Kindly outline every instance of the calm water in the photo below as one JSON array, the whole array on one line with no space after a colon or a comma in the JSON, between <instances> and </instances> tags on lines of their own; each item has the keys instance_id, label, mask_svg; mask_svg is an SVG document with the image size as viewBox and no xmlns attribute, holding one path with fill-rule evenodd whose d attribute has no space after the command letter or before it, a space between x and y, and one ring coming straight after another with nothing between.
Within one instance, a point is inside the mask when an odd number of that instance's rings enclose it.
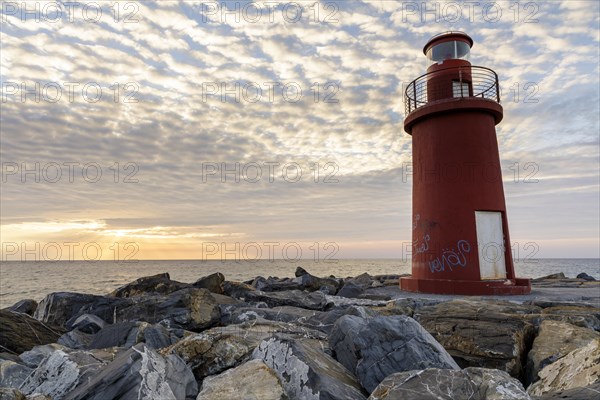
<instances>
[{"instance_id":1,"label":"calm water","mask_svg":"<svg viewBox=\"0 0 600 400\"><path fill-rule=\"evenodd\" d=\"M303 260L293 262L282 260L252 262L248 261L206 261L190 260L119 262L107 261L89 262L83 261L61 262L27 262L9 261L0 263L0 308L12 305L17 301L26 298L31 298L39 301L47 294L58 291L68 291L98 294L104 294L139 277L168 272L172 279L184 282L192 282L205 275L216 272L221 272L230 280L247 280L259 275L264 276L293 277L297 266L301 266L314 275L323 276L334 275L338 277L355 276L367 271L370 275L410 273L410 263L395 259L370 259L366 260L353 259L334 262ZM585 272L600 280L600 259L540 259L516 262L517 276L533 278L563 271L567 277L574 277L581 272Z\"/></svg>"}]
</instances>

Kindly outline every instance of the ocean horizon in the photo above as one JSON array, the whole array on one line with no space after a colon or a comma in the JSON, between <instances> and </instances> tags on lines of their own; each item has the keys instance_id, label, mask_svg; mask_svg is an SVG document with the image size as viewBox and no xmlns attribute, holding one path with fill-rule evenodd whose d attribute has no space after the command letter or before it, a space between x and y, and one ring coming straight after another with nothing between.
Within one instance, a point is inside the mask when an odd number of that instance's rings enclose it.
<instances>
[{"instance_id":1,"label":"ocean horizon","mask_svg":"<svg viewBox=\"0 0 600 400\"><path fill-rule=\"evenodd\" d=\"M243 281L252 279L258 276L293 277L297 266L302 267L314 275L321 276L352 277L366 272L371 275L406 274L411 273L411 264L408 260L384 258L372 258L368 259L344 259L315 261L311 259L287 260L268 259L255 261L243 260L156 260L109 261L3 261L0 265L0 308L7 307L22 299L32 299L39 301L52 292L77 292L93 294L105 294L123 285L141 277L167 272L173 280L191 283L203 276L217 272L222 272L227 280ZM561 272L572 278L583 272L600 280L600 258L541 258L515 261L515 270L518 277L535 278Z\"/></svg>"}]
</instances>

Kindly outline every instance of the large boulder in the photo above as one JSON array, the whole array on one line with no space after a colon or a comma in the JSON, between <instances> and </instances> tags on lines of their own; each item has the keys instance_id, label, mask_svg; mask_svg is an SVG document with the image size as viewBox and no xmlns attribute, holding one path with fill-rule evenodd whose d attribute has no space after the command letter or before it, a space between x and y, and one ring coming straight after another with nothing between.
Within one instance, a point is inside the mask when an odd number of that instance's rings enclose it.
<instances>
[{"instance_id":1,"label":"large boulder","mask_svg":"<svg viewBox=\"0 0 600 400\"><path fill-rule=\"evenodd\" d=\"M36 309L38 304L36 300L30 299L25 299L19 301L13 305L7 308L10 311L14 312L23 313L32 316Z\"/></svg>"},{"instance_id":2,"label":"large boulder","mask_svg":"<svg viewBox=\"0 0 600 400\"><path fill-rule=\"evenodd\" d=\"M338 361L357 376L362 386L369 392L375 389L379 383L389 375L398 372L416 369L436 368L461 369L440 344L412 318L405 316L397 316L366 318L348 315L340 318L335 324L329 338L329 344Z\"/></svg>"},{"instance_id":3,"label":"large boulder","mask_svg":"<svg viewBox=\"0 0 600 400\"><path fill-rule=\"evenodd\" d=\"M58 400L66 398L67 394L76 387L79 383L84 382L92 378L105 363L91 354L83 351L76 351L68 352L61 350L56 350L43 360L37 368L21 385L20 390L27 395L35 393L40 393L51 396L54 399Z\"/></svg>"},{"instance_id":4,"label":"large boulder","mask_svg":"<svg viewBox=\"0 0 600 400\"><path fill-rule=\"evenodd\" d=\"M317 348L316 344L308 339L293 339L276 335L261 342L252 354L252 358L264 361L266 365L273 369L281 381L287 396L291 399L316 400L322 399L335 400L343 400L366 399L366 393L362 390L355 377L334 359Z\"/></svg>"},{"instance_id":5,"label":"large boulder","mask_svg":"<svg viewBox=\"0 0 600 400\"><path fill-rule=\"evenodd\" d=\"M56 394L59 388L64 395L52 396L54 400L93 400L118 399L127 400L142 399L187 400L195 399L198 391L197 384L189 367L176 355L163 356L142 344L140 344L118 354L114 361L94 367L91 373L82 372L82 367L71 366L68 359L61 364L53 363L49 366L46 359L36 372L46 377L61 374L59 379L44 379L43 384L34 389L38 392L45 393L51 389Z\"/></svg>"},{"instance_id":6,"label":"large boulder","mask_svg":"<svg viewBox=\"0 0 600 400\"><path fill-rule=\"evenodd\" d=\"M557 392L548 393L540 397L535 397L536 400L562 400L566 399L571 400L597 400L600 396L599 397L600 389L600 382L588 386L575 388Z\"/></svg>"},{"instance_id":7,"label":"large boulder","mask_svg":"<svg viewBox=\"0 0 600 400\"><path fill-rule=\"evenodd\" d=\"M453 300L430 306L421 307L414 313L414 317L454 358L460 366L464 368L470 366L504 370L517 379L523 378L526 355L533 341L535 330L534 325L524 320L526 315L540 312L540 308L532 305L520 305L504 301L482 300Z\"/></svg>"},{"instance_id":8,"label":"large boulder","mask_svg":"<svg viewBox=\"0 0 600 400\"><path fill-rule=\"evenodd\" d=\"M35 314L37 319L71 329L80 316L87 314L92 314L110 323L137 321L142 321L152 323L162 323L167 326L192 330L200 330L205 329L219 322L220 314L218 303L207 289L188 288L173 292L165 296L152 294L125 298L89 295L85 294L62 292L50 294L40 302Z\"/></svg>"},{"instance_id":9,"label":"large boulder","mask_svg":"<svg viewBox=\"0 0 600 400\"><path fill-rule=\"evenodd\" d=\"M576 388L589 386L600 382L600 339L594 339L585 346L577 349L569 353L555 362L542 369L538 374L540 379L528 388L528 393L533 396L541 396L550 393L568 390Z\"/></svg>"},{"instance_id":10,"label":"large boulder","mask_svg":"<svg viewBox=\"0 0 600 400\"><path fill-rule=\"evenodd\" d=\"M314 310L324 310L329 304L326 295L319 291L309 293L299 290L291 290L271 292L266 292L254 289L253 287L242 283L226 281L223 285L225 293L229 296L247 302L265 302L269 307L286 306L290 306L304 308Z\"/></svg>"},{"instance_id":11,"label":"large boulder","mask_svg":"<svg viewBox=\"0 0 600 400\"><path fill-rule=\"evenodd\" d=\"M503 371L471 367L463 370L433 369L405 371L393 374L384 379L372 393L368 400L456 400L460 399L479 400L526 400L530 399L520 382Z\"/></svg>"},{"instance_id":12,"label":"large boulder","mask_svg":"<svg viewBox=\"0 0 600 400\"><path fill-rule=\"evenodd\" d=\"M142 277L132 282L118 288L109 294L108 296L125 298L149 294L159 294L166 295L191 286L180 282L172 281L168 272L155 275L146 277Z\"/></svg>"},{"instance_id":13,"label":"large boulder","mask_svg":"<svg viewBox=\"0 0 600 400\"><path fill-rule=\"evenodd\" d=\"M538 334L533 343L533 347L528 354L527 371L527 382L531 383L538 380L538 374L540 370L574 350L583 347L595 339L600 339L600 334L594 331L562 322L547 320L541 323Z\"/></svg>"},{"instance_id":14,"label":"large boulder","mask_svg":"<svg viewBox=\"0 0 600 400\"><path fill-rule=\"evenodd\" d=\"M201 390L196 400L288 400L279 378L272 369L267 366L262 360L252 360L235 368L230 369L224 372L219 375L208 377L203 381Z\"/></svg>"},{"instance_id":15,"label":"large boulder","mask_svg":"<svg viewBox=\"0 0 600 400\"><path fill-rule=\"evenodd\" d=\"M24 381L31 373L33 369L25 365L20 364L12 361L4 360L0 362L0 387L8 387L19 388Z\"/></svg>"},{"instance_id":16,"label":"large boulder","mask_svg":"<svg viewBox=\"0 0 600 400\"><path fill-rule=\"evenodd\" d=\"M221 294L223 293L223 283L225 280L223 273L214 273L207 276L201 278L196 281L192 286L199 288L204 288L214 293Z\"/></svg>"},{"instance_id":17,"label":"large boulder","mask_svg":"<svg viewBox=\"0 0 600 400\"><path fill-rule=\"evenodd\" d=\"M324 341L327 337L320 332L297 326L293 324L269 321L258 319L246 323L221 327L215 327L198 334L188 336L168 348L162 350L161 354L176 354L180 357L190 366L198 380L202 380L206 376L217 374L227 369L243 363L249 359L254 349L265 339L270 337L274 334L284 334L289 337L300 338L310 338L315 340Z\"/></svg>"},{"instance_id":18,"label":"large boulder","mask_svg":"<svg viewBox=\"0 0 600 400\"><path fill-rule=\"evenodd\" d=\"M0 348L4 350L18 354L31 349L37 345L52 343L57 341L64 331L59 328L51 326L37 320L26 314L12 312L3 308L0 312Z\"/></svg>"}]
</instances>

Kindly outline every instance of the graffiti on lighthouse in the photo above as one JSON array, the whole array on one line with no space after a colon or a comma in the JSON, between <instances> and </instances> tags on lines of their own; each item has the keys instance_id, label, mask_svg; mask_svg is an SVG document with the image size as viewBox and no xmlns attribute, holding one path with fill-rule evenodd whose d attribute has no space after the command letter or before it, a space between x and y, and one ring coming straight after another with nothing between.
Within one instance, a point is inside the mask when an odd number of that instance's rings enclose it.
<instances>
[{"instance_id":1,"label":"graffiti on lighthouse","mask_svg":"<svg viewBox=\"0 0 600 400\"><path fill-rule=\"evenodd\" d=\"M467 259L466 254L470 253L471 249L470 243L466 240L459 240L457 243L456 248L448 249L444 249L441 255L429 262L429 266L432 273L445 271L447 267L452 273L455 268L461 267L464 268L467 266Z\"/></svg>"}]
</instances>

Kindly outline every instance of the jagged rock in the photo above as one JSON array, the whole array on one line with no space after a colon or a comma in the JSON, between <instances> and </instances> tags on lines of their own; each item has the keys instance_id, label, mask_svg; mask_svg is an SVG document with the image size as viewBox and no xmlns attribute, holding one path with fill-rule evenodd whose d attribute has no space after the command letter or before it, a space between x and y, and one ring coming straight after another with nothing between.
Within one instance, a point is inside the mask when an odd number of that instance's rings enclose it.
<instances>
[{"instance_id":1,"label":"jagged rock","mask_svg":"<svg viewBox=\"0 0 600 400\"><path fill-rule=\"evenodd\" d=\"M37 345L56 342L63 332L58 328L50 326L39 321L24 313L17 313L2 309L0 315L0 348L18 354L31 349Z\"/></svg>"},{"instance_id":2,"label":"jagged rock","mask_svg":"<svg viewBox=\"0 0 600 400\"><path fill-rule=\"evenodd\" d=\"M0 387L0 400L28 400L23 393L18 390L19 389L4 387Z\"/></svg>"},{"instance_id":3,"label":"jagged rock","mask_svg":"<svg viewBox=\"0 0 600 400\"><path fill-rule=\"evenodd\" d=\"M258 277L252 282L252 286L257 290L265 292L287 291L290 290L300 290L304 289L303 283L290 279L279 279L271 277L266 279L262 277Z\"/></svg>"},{"instance_id":4,"label":"jagged rock","mask_svg":"<svg viewBox=\"0 0 600 400\"><path fill-rule=\"evenodd\" d=\"M188 288L173 292L166 296L158 295L142 295L130 298L107 297L65 292L53 293L47 296L41 301L35 314L37 319L63 326L70 330L78 317L84 314L93 314L106 321L112 323L134 321L142 321L152 323L163 323L169 327L193 330L199 330L207 328L218 322L220 318L220 313L218 305L215 299L207 289Z\"/></svg>"},{"instance_id":5,"label":"jagged rock","mask_svg":"<svg viewBox=\"0 0 600 400\"><path fill-rule=\"evenodd\" d=\"M268 367L262 360L251 360L235 368L230 369L224 372L219 375L208 377L203 381L201 390L196 400L287 400L285 393L280 380L273 370Z\"/></svg>"},{"instance_id":6,"label":"jagged rock","mask_svg":"<svg viewBox=\"0 0 600 400\"><path fill-rule=\"evenodd\" d=\"M460 369L458 365L440 344L412 318L404 316L400 316L365 318L354 316L343 316L336 322L329 338L329 344L339 362L356 375L362 386L369 392L373 391L382 380L392 373L416 369L437 368Z\"/></svg>"},{"instance_id":7,"label":"jagged rock","mask_svg":"<svg viewBox=\"0 0 600 400\"><path fill-rule=\"evenodd\" d=\"M566 322L578 326L599 331L600 331L600 310L599 308L581 304L572 304L570 305L557 305L544 308L540 317L541 320L553 320Z\"/></svg>"},{"instance_id":8,"label":"jagged rock","mask_svg":"<svg viewBox=\"0 0 600 400\"><path fill-rule=\"evenodd\" d=\"M585 346L573 351L551 364L542 369L538 374L540 379L528 388L528 393L533 396L541 396L548 393L563 391L575 388L588 386L600 382L600 339L595 339Z\"/></svg>"},{"instance_id":9,"label":"jagged rock","mask_svg":"<svg viewBox=\"0 0 600 400\"><path fill-rule=\"evenodd\" d=\"M149 294L159 294L166 295L182 289L190 287L191 285L171 280L169 273L162 273L156 275L140 278L132 282L118 288L109 294L108 296L124 298Z\"/></svg>"},{"instance_id":10,"label":"jagged rock","mask_svg":"<svg viewBox=\"0 0 600 400\"><path fill-rule=\"evenodd\" d=\"M57 292L47 295L39 304L33 317L45 323L66 328L71 331L72 326L67 326L67 321L72 319L73 323L80 315L86 314L86 310L90 310L89 313L93 314L110 323L114 322L114 315L117 309L123 308L130 303L130 299L115 298L89 294L66 292Z\"/></svg>"},{"instance_id":11,"label":"jagged rock","mask_svg":"<svg viewBox=\"0 0 600 400\"><path fill-rule=\"evenodd\" d=\"M547 320L541 323L538 334L533 343L533 347L528 354L527 373L527 382L531 383L538 380L538 372L546 366L554 362L574 350L583 347L595 339L600 339L600 334L591 330L575 326L567 323Z\"/></svg>"},{"instance_id":12,"label":"jagged rock","mask_svg":"<svg viewBox=\"0 0 600 400\"><path fill-rule=\"evenodd\" d=\"M57 400L67 398L66 395L80 383L92 378L105 363L98 359L91 354L83 351L78 351L66 352L62 350L56 350L43 360L34 372L28 376L19 389L25 394L28 395L35 393L40 393L48 395Z\"/></svg>"},{"instance_id":13,"label":"jagged rock","mask_svg":"<svg viewBox=\"0 0 600 400\"><path fill-rule=\"evenodd\" d=\"M234 308L226 314L222 312L221 322L225 324L237 323L241 323L259 318L263 318L268 320L286 322L292 322L304 325L303 323L313 317L323 313L320 311L288 306L281 306L283 307L264 308L244 307Z\"/></svg>"},{"instance_id":14,"label":"jagged rock","mask_svg":"<svg viewBox=\"0 0 600 400\"><path fill-rule=\"evenodd\" d=\"M371 307L371 309L381 315L387 316L396 315L405 315L410 317L414 316L415 311L422 307L435 305L440 303L440 300L420 299L415 299L407 298L405 299L398 299L388 302L383 306Z\"/></svg>"},{"instance_id":15,"label":"jagged rock","mask_svg":"<svg viewBox=\"0 0 600 400\"><path fill-rule=\"evenodd\" d=\"M456 400L460 399L479 400L526 400L530 399L519 381L511 377L504 371L471 367L463 370L432 369L406 371L393 374L384 379L372 393L368 400Z\"/></svg>"},{"instance_id":16,"label":"jagged rock","mask_svg":"<svg viewBox=\"0 0 600 400\"><path fill-rule=\"evenodd\" d=\"M296 307L285 306L281 307L265 308L243 307L235 308L222 312L222 317L221 322L224 324L236 324L259 319L292 323L305 327L321 331L328 334L331 330L337 320L344 315L355 315L364 317L377 315L377 313L366 308L353 306L347 307L337 307L327 311L308 310Z\"/></svg>"},{"instance_id":17,"label":"jagged rock","mask_svg":"<svg viewBox=\"0 0 600 400\"><path fill-rule=\"evenodd\" d=\"M223 284L223 293L228 296L238 299L243 299L246 294L257 290L249 284L242 282L229 281L225 281ZM250 281L251 284L254 280Z\"/></svg>"},{"instance_id":18,"label":"jagged rock","mask_svg":"<svg viewBox=\"0 0 600 400\"><path fill-rule=\"evenodd\" d=\"M305 339L294 340L276 335L261 342L252 354L252 358L264 361L279 377L287 396L291 399L316 400L320 399L339 400L366 399L365 394L356 380L344 367L331 357L319 350L315 349L314 345Z\"/></svg>"},{"instance_id":19,"label":"jagged rock","mask_svg":"<svg viewBox=\"0 0 600 400\"><path fill-rule=\"evenodd\" d=\"M281 323L263 320L255 320L248 323L212 328L201 333L184 338L170 347L162 350L161 353L166 354L174 353L181 357L192 369L197 379L200 380L206 376L216 374L248 360L252 352L260 342L276 333L284 334L290 337L308 337L319 340L325 340L326 336L319 332L297 326L293 324Z\"/></svg>"},{"instance_id":20,"label":"jagged rock","mask_svg":"<svg viewBox=\"0 0 600 400\"><path fill-rule=\"evenodd\" d=\"M588 386L570 389L563 391L551 393L546 394L540 397L535 397L536 400L558 400L562 399L575 400L596 400L600 399L600 382Z\"/></svg>"},{"instance_id":21,"label":"jagged rock","mask_svg":"<svg viewBox=\"0 0 600 400\"><path fill-rule=\"evenodd\" d=\"M198 391L197 384L191 371L182 359L173 354L163 356L141 343L116 356L112 362L104 366L87 379L78 378L78 385L65 396L64 400L92 400L119 399L127 400L132 399L190 400L195 399Z\"/></svg>"},{"instance_id":22,"label":"jagged rock","mask_svg":"<svg viewBox=\"0 0 600 400\"><path fill-rule=\"evenodd\" d=\"M303 289L310 291L322 291L328 294L335 294L341 286L342 281L340 280L329 278L321 278L307 273L298 278L301 283Z\"/></svg>"},{"instance_id":23,"label":"jagged rock","mask_svg":"<svg viewBox=\"0 0 600 400\"><path fill-rule=\"evenodd\" d=\"M243 283L226 281L224 284L224 292L231 297L248 302L265 302L269 307L286 306L291 306L316 310L323 310L329 305L325 294L321 292L315 292L307 293L299 290L295 290L272 292L263 292Z\"/></svg>"},{"instance_id":24,"label":"jagged rock","mask_svg":"<svg viewBox=\"0 0 600 400\"><path fill-rule=\"evenodd\" d=\"M77 329L83 333L94 334L101 330L106 324L106 322L97 316L89 314L84 314L75 319L72 325L72 329Z\"/></svg>"},{"instance_id":25,"label":"jagged rock","mask_svg":"<svg viewBox=\"0 0 600 400\"><path fill-rule=\"evenodd\" d=\"M194 287L199 288L204 288L214 293L221 294L223 293L223 289L222 285L225 280L223 273L213 273L213 274L203 277L197 280L193 285Z\"/></svg>"},{"instance_id":26,"label":"jagged rock","mask_svg":"<svg viewBox=\"0 0 600 400\"><path fill-rule=\"evenodd\" d=\"M13 305L7 308L10 311L14 312L23 313L32 316L36 309L38 304L36 300L30 299L25 299L19 301Z\"/></svg>"},{"instance_id":27,"label":"jagged rock","mask_svg":"<svg viewBox=\"0 0 600 400\"><path fill-rule=\"evenodd\" d=\"M57 341L57 343L66 347L73 349L87 349L94 338L94 335L82 332L77 329L74 329L62 335Z\"/></svg>"},{"instance_id":28,"label":"jagged rock","mask_svg":"<svg viewBox=\"0 0 600 400\"><path fill-rule=\"evenodd\" d=\"M159 324L152 325L145 322L124 322L107 326L98 332L87 347L89 349L99 349L113 347L120 347L129 348L139 343L144 342L148 348L155 349L159 349L169 346L178 340L179 338L171 333L163 326Z\"/></svg>"},{"instance_id":29,"label":"jagged rock","mask_svg":"<svg viewBox=\"0 0 600 400\"><path fill-rule=\"evenodd\" d=\"M567 279L564 273L560 272L560 273L551 274L544 276L536 278L534 279L536 280L555 279Z\"/></svg>"},{"instance_id":30,"label":"jagged rock","mask_svg":"<svg viewBox=\"0 0 600 400\"><path fill-rule=\"evenodd\" d=\"M65 346L55 343L51 343L53 344L39 345L34 347L30 350L22 353L19 358L25 365L31 368L37 368L42 361L48 356L52 353L58 350L65 350Z\"/></svg>"},{"instance_id":31,"label":"jagged rock","mask_svg":"<svg viewBox=\"0 0 600 400\"><path fill-rule=\"evenodd\" d=\"M541 312L539 307L528 305L520 305L504 301L482 300L453 300L430 306L421 307L414 315L415 319L449 352L462 368L470 366L504 370L516 378L522 378L524 374L523 366L525 361L527 351L533 341L535 329L533 325L523 320L525 315Z\"/></svg>"},{"instance_id":32,"label":"jagged rock","mask_svg":"<svg viewBox=\"0 0 600 400\"><path fill-rule=\"evenodd\" d=\"M364 289L360 286L352 282L346 282L339 291L338 290L337 296L350 298L357 298L362 294L364 293Z\"/></svg>"},{"instance_id":33,"label":"jagged rock","mask_svg":"<svg viewBox=\"0 0 600 400\"><path fill-rule=\"evenodd\" d=\"M576 278L581 279L583 279L587 281L596 281L596 279L595 278L591 276L586 273L581 273L577 275Z\"/></svg>"},{"instance_id":34,"label":"jagged rock","mask_svg":"<svg viewBox=\"0 0 600 400\"><path fill-rule=\"evenodd\" d=\"M8 387L19 388L21 385L33 370L33 369L21 364L11 361L0 361L0 387Z\"/></svg>"}]
</instances>

